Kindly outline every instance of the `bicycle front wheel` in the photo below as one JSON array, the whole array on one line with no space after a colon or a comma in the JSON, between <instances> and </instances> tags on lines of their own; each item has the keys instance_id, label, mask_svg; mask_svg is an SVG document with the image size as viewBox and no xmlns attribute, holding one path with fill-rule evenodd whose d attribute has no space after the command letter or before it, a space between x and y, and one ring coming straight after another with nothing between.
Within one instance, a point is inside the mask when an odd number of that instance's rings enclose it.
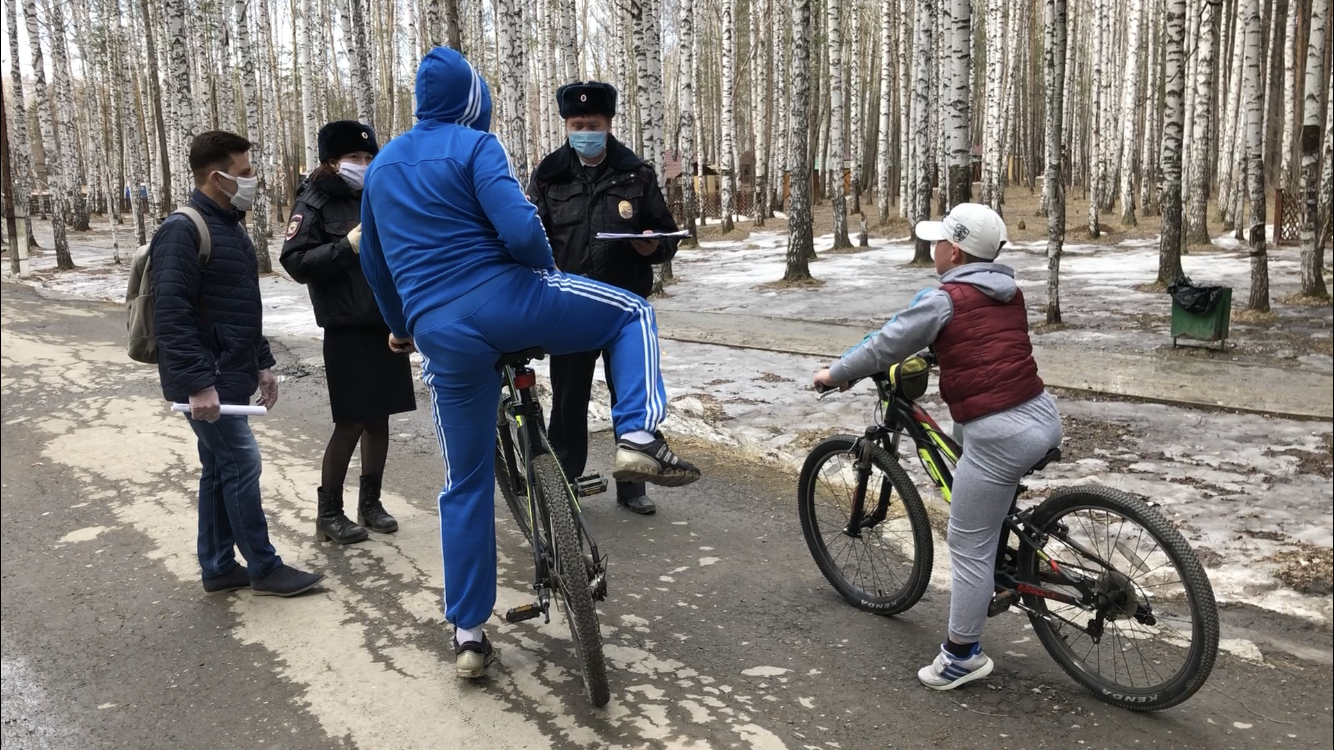
<instances>
[{"instance_id":1,"label":"bicycle front wheel","mask_svg":"<svg viewBox=\"0 0 1334 750\"><path fill-rule=\"evenodd\" d=\"M1219 637L1218 613L1211 586L1190 545L1161 514L1135 497L1109 488L1084 487L1058 491L1034 510L1030 523L1042 550L1021 544L1019 567L1021 578L1049 595L1024 594L1036 636L1066 673L1101 700L1134 711L1155 711L1175 706L1191 697L1206 681L1216 660Z\"/></svg>"},{"instance_id":2,"label":"bicycle front wheel","mask_svg":"<svg viewBox=\"0 0 1334 750\"><path fill-rule=\"evenodd\" d=\"M550 527L558 589L565 605L567 618L581 666L586 695L594 707L602 707L609 701L610 695L599 623L580 533L573 514L573 497L556 459L547 452L532 459L543 506Z\"/></svg>"},{"instance_id":3,"label":"bicycle front wheel","mask_svg":"<svg viewBox=\"0 0 1334 750\"><path fill-rule=\"evenodd\" d=\"M877 446L872 447L870 476L866 478L861 516L854 525L851 512L860 481L857 465L860 440L851 436L834 436L819 443L808 455L800 476L798 497L800 522L809 548L821 572L847 602L860 609L888 616L906 611L920 600L928 585L932 566L933 542L928 517L917 490L898 462Z\"/></svg>"}]
</instances>

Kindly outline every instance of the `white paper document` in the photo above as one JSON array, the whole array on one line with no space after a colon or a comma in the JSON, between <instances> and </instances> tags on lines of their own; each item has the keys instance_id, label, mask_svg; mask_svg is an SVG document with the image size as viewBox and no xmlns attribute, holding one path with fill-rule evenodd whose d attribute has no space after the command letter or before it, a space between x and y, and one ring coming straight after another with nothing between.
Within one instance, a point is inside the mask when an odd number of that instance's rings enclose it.
<instances>
[{"instance_id":1,"label":"white paper document","mask_svg":"<svg viewBox=\"0 0 1334 750\"><path fill-rule=\"evenodd\" d=\"M601 240L624 240L647 239L677 239L686 238L690 236L689 230L681 230L676 232L633 233L622 233L600 232L595 235L595 238Z\"/></svg>"},{"instance_id":2,"label":"white paper document","mask_svg":"<svg viewBox=\"0 0 1334 750\"><path fill-rule=\"evenodd\" d=\"M222 404L220 407L220 414L225 415L264 416L268 413L266 407L257 405L244 405ZM190 404L174 403L171 407L172 411L190 414L191 410Z\"/></svg>"}]
</instances>

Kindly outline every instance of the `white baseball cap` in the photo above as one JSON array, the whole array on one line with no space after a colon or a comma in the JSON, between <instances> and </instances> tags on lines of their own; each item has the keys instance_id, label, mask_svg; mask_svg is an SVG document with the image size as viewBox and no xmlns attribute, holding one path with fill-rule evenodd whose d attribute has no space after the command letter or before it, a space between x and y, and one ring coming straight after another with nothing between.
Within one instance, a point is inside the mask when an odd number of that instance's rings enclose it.
<instances>
[{"instance_id":1,"label":"white baseball cap","mask_svg":"<svg viewBox=\"0 0 1334 750\"><path fill-rule=\"evenodd\" d=\"M955 206L941 222L925 221L916 224L914 231L917 238L929 242L950 241L969 255L986 260L995 260L1001 247L1009 239L1006 228L1001 216L985 204L963 203Z\"/></svg>"}]
</instances>

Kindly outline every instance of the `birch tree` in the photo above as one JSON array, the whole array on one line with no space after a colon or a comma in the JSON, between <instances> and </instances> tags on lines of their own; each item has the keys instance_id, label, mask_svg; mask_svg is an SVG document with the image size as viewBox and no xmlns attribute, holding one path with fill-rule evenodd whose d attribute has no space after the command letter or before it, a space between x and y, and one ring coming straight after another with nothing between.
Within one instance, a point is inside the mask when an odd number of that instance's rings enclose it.
<instances>
[{"instance_id":1,"label":"birch tree","mask_svg":"<svg viewBox=\"0 0 1334 750\"><path fill-rule=\"evenodd\" d=\"M792 0L792 47L791 70L792 91L791 102L792 110L789 149L790 199L788 213L788 244L784 282L802 282L811 280L808 258L814 256L810 190L811 186L807 136L809 127L811 6L810 0Z\"/></svg>"},{"instance_id":2,"label":"birch tree","mask_svg":"<svg viewBox=\"0 0 1334 750\"><path fill-rule=\"evenodd\" d=\"M247 137L258 146L268 141L261 126L261 112L259 86L257 77L254 52L251 41L248 7L249 0L235 0L235 15L237 27L237 44L241 62L241 73ZM272 263L269 252L270 234L265 171L262 167L262 159L255 159L259 181L253 209L250 213L253 223L253 237L260 273L272 272ZM350 0L355 6L360 0Z\"/></svg>"},{"instance_id":3,"label":"birch tree","mask_svg":"<svg viewBox=\"0 0 1334 750\"><path fill-rule=\"evenodd\" d=\"M853 203L852 212L859 215L863 214L861 203L863 160L863 105L869 93L862 79L863 59L861 24L861 13L863 0L852 0L848 34L850 54L848 61L850 71L850 81L847 99L849 106L849 150L851 165L851 188ZM864 233L858 244L862 246L865 240Z\"/></svg>"},{"instance_id":4,"label":"birch tree","mask_svg":"<svg viewBox=\"0 0 1334 750\"><path fill-rule=\"evenodd\" d=\"M1192 143L1189 195L1190 199L1187 245L1208 243L1210 239L1207 223L1207 204L1209 189L1210 122L1214 115L1215 63L1220 7L1212 3L1206 3L1201 23L1197 49L1199 59L1195 82L1194 136Z\"/></svg>"},{"instance_id":5,"label":"birch tree","mask_svg":"<svg viewBox=\"0 0 1334 750\"><path fill-rule=\"evenodd\" d=\"M930 163L927 154L929 148L930 62L934 21L932 0L918 0L917 17L914 24L912 124L913 157L912 162L914 189L910 220L915 230L917 223L930 219L930 201L932 192ZM913 265L925 266L931 263L931 246L926 240L916 239Z\"/></svg>"},{"instance_id":6,"label":"birch tree","mask_svg":"<svg viewBox=\"0 0 1334 750\"><path fill-rule=\"evenodd\" d=\"M947 117L946 132L949 195L946 202L947 208L971 201L972 168L971 163L971 79L969 75L972 48L971 11L969 0L942 0L942 21L940 25L946 35L945 53L941 73L949 88L949 95L944 104Z\"/></svg>"},{"instance_id":7,"label":"birch tree","mask_svg":"<svg viewBox=\"0 0 1334 750\"><path fill-rule=\"evenodd\" d=\"M1245 105L1246 174L1249 199L1249 225L1247 235L1251 265L1251 288L1247 309L1262 312L1270 311L1269 288L1265 226L1266 209L1263 140L1264 118L1264 99L1262 57L1262 20L1258 0L1241 0L1239 8L1245 31L1246 60L1243 84L1243 98Z\"/></svg>"},{"instance_id":8,"label":"birch tree","mask_svg":"<svg viewBox=\"0 0 1334 750\"><path fill-rule=\"evenodd\" d=\"M1309 298L1328 299L1329 295L1323 277L1323 249L1317 241L1320 189L1319 185L1321 126L1320 98L1322 88L1329 99L1334 100L1334 95L1330 95L1328 73L1323 68L1330 0L1311 0L1311 14L1306 58L1303 106L1303 124L1300 144L1302 153L1301 172L1305 206L1301 235L1302 252L1301 263L1301 294ZM1329 134L1325 133L1325 141L1332 141ZM1328 155L1325 169L1330 168Z\"/></svg>"},{"instance_id":9,"label":"birch tree","mask_svg":"<svg viewBox=\"0 0 1334 750\"><path fill-rule=\"evenodd\" d=\"M42 141L41 157L34 166L47 175L47 188L51 201L51 222L58 270L69 270L74 268L66 232L66 194L62 187L64 167L49 146L56 143L54 104L46 83L44 61L40 42L37 8L37 0L26 0L24 8L37 109Z\"/></svg>"},{"instance_id":10,"label":"birch tree","mask_svg":"<svg viewBox=\"0 0 1334 750\"><path fill-rule=\"evenodd\" d=\"M1276 189L1288 191L1297 186L1295 163L1295 138L1297 127L1297 99L1296 64L1298 37L1298 19L1301 14L1301 3L1296 0L1292 0L1288 9L1284 38L1283 81L1282 95L1280 169Z\"/></svg>"},{"instance_id":11,"label":"birch tree","mask_svg":"<svg viewBox=\"0 0 1334 750\"><path fill-rule=\"evenodd\" d=\"M1157 283L1165 286L1171 284L1181 274L1182 195L1181 176L1182 152L1182 128L1185 78L1184 61L1186 0L1167 0L1165 24L1166 102L1161 160L1163 175L1163 186L1160 206L1162 215ZM1096 221L1096 205L1091 211L1091 215Z\"/></svg>"},{"instance_id":12,"label":"birch tree","mask_svg":"<svg viewBox=\"0 0 1334 750\"><path fill-rule=\"evenodd\" d=\"M311 171L317 166L317 116L310 45L294 42L299 69L301 113L304 159L300 169L304 174ZM294 7L295 23L295 39L308 40L311 15L311 0L300 0L299 8ZM438 31L439 17L439 9L433 0L430 7L435 9L435 20Z\"/></svg>"},{"instance_id":13,"label":"birch tree","mask_svg":"<svg viewBox=\"0 0 1334 750\"><path fill-rule=\"evenodd\" d=\"M692 236L686 244L691 246L697 242L698 230L696 223L694 177L691 171L692 162L700 158L697 154L694 129L694 115L695 36L693 23L696 11L696 0L679 0L678 27L681 55L679 59L679 96L678 155L682 162L682 218Z\"/></svg>"},{"instance_id":14,"label":"birch tree","mask_svg":"<svg viewBox=\"0 0 1334 750\"><path fill-rule=\"evenodd\" d=\"M192 183L190 179L186 156L191 142L198 131L195 120L191 83L191 64L187 49L186 0L162 0L162 11L168 32L167 58L169 67L164 73L169 76L172 113L171 119L175 135L174 153L168 158L179 167L173 170L172 205L179 205L190 194Z\"/></svg>"},{"instance_id":15,"label":"birch tree","mask_svg":"<svg viewBox=\"0 0 1334 750\"><path fill-rule=\"evenodd\" d=\"M1003 88L1003 20L1005 0L986 0L985 26L986 36L986 82L985 97L986 101L983 150L981 201L999 211L1001 194L996 166L998 161L993 154L1002 147L1000 132L1003 126L1001 119Z\"/></svg>"},{"instance_id":16,"label":"birch tree","mask_svg":"<svg viewBox=\"0 0 1334 750\"><path fill-rule=\"evenodd\" d=\"M521 180L526 180L530 171L527 150L527 139L525 95L525 50L522 6L520 0L497 0L497 33L500 46L499 64L500 74L500 90L502 107L501 138L506 147L516 176Z\"/></svg>"},{"instance_id":17,"label":"birch tree","mask_svg":"<svg viewBox=\"0 0 1334 750\"><path fill-rule=\"evenodd\" d=\"M16 219L23 222L25 238L19 239L11 238L11 266L14 274L27 275L27 270L20 268L20 258L27 258L27 253L18 251L20 242L29 247L37 247L28 218L29 201L36 178L33 167L28 131L27 109L24 96L25 89L21 73L17 16L15 0L5 0L4 6L8 36L11 86L8 102L10 107L9 127L11 150L11 167L14 197L13 201Z\"/></svg>"},{"instance_id":18,"label":"birch tree","mask_svg":"<svg viewBox=\"0 0 1334 750\"><path fill-rule=\"evenodd\" d=\"M1048 241L1047 249L1048 267L1046 323L1057 324L1062 322L1059 288L1059 273L1065 233L1065 182L1062 168L1063 144L1063 124L1062 120L1067 37L1067 13L1066 0L1044 0L1045 148L1044 192L1048 208L1047 217Z\"/></svg>"},{"instance_id":19,"label":"birch tree","mask_svg":"<svg viewBox=\"0 0 1334 750\"><path fill-rule=\"evenodd\" d=\"M1137 106L1140 96L1139 80L1140 60L1140 33L1142 22L1144 0L1131 0L1126 43L1124 48L1126 53L1124 71L1125 80L1121 103L1122 118L1120 199L1122 204L1121 224L1125 227L1137 226L1135 202L1135 171L1131 168L1139 145L1137 127L1139 120L1134 115L1138 110Z\"/></svg>"},{"instance_id":20,"label":"birch tree","mask_svg":"<svg viewBox=\"0 0 1334 750\"><path fill-rule=\"evenodd\" d=\"M894 28L891 10L893 3L888 0L883 0L880 4L879 29L880 48L879 73L881 84L879 96L879 122L877 148L876 185L876 202L878 222L883 225L889 221L890 201L891 128L892 98L891 77L893 65L892 41Z\"/></svg>"},{"instance_id":21,"label":"birch tree","mask_svg":"<svg viewBox=\"0 0 1334 750\"><path fill-rule=\"evenodd\" d=\"M735 164L734 143L736 124L734 101L735 91L735 0L722 0L721 30L722 34L722 126L720 163L721 181L721 200L722 228L724 232L731 232L734 228Z\"/></svg>"},{"instance_id":22,"label":"birch tree","mask_svg":"<svg viewBox=\"0 0 1334 750\"><path fill-rule=\"evenodd\" d=\"M772 114L770 83L769 79L770 67L764 63L770 56L764 51L771 41L765 41L761 33L762 19L768 16L772 0L755 0L756 5L752 7L752 59L751 68L754 73L756 108L751 111L751 119L753 124L755 164L753 199L753 227L764 227L768 210L767 201L768 160L770 146L769 137Z\"/></svg>"},{"instance_id":23,"label":"birch tree","mask_svg":"<svg viewBox=\"0 0 1334 750\"><path fill-rule=\"evenodd\" d=\"M833 212L833 249L842 249L852 247L848 234L846 206L846 197L844 191L843 170L845 146L844 139L844 119L842 53L842 34L841 3L836 0L827 0L827 27L829 71L830 119L829 154L824 168L831 177L830 199Z\"/></svg>"}]
</instances>

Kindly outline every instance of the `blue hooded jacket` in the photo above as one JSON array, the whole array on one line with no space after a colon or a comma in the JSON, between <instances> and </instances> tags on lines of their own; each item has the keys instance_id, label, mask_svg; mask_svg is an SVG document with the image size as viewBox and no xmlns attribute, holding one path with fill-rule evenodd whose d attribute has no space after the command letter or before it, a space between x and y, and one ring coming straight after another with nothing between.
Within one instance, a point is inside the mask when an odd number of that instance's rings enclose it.
<instances>
[{"instance_id":1,"label":"blue hooded jacket","mask_svg":"<svg viewBox=\"0 0 1334 750\"><path fill-rule=\"evenodd\" d=\"M386 322L396 337L410 336L421 315L447 305L517 265L538 269L554 269L552 251L536 211L513 174L508 156L496 136L488 132L492 106L489 88L463 56L448 47L436 47L421 62L416 78L417 123L411 130L387 143L367 170L361 208L360 262Z\"/></svg>"}]
</instances>

